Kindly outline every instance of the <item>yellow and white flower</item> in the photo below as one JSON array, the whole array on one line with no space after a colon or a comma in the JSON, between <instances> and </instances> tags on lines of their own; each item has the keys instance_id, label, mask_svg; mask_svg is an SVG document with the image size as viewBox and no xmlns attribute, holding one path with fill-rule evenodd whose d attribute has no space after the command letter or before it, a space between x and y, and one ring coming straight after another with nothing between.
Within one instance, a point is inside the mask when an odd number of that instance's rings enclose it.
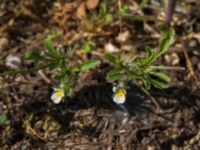
<instances>
[{"instance_id":1,"label":"yellow and white flower","mask_svg":"<svg viewBox=\"0 0 200 150\"><path fill-rule=\"evenodd\" d=\"M62 89L55 89L55 92L52 94L51 99L55 104L57 104L61 102L61 101L64 97L64 90Z\"/></svg>"},{"instance_id":2,"label":"yellow and white flower","mask_svg":"<svg viewBox=\"0 0 200 150\"><path fill-rule=\"evenodd\" d=\"M126 100L126 91L122 89L120 90L118 90L118 91L114 93L113 100L115 103L119 104L123 104Z\"/></svg>"}]
</instances>

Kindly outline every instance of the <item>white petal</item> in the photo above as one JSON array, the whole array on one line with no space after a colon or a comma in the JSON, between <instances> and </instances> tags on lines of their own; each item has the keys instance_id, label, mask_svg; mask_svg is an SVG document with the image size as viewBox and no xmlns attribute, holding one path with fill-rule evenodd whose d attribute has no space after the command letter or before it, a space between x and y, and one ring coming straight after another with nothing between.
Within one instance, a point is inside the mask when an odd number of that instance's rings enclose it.
<instances>
[{"instance_id":1,"label":"white petal","mask_svg":"<svg viewBox=\"0 0 200 150\"><path fill-rule=\"evenodd\" d=\"M56 104L60 103L60 102L62 99L62 97L58 97L55 92L51 97L51 100Z\"/></svg>"},{"instance_id":2,"label":"white petal","mask_svg":"<svg viewBox=\"0 0 200 150\"><path fill-rule=\"evenodd\" d=\"M124 103L126 99L125 96L119 96L115 95L113 99L114 102L118 104L123 104Z\"/></svg>"},{"instance_id":3,"label":"white petal","mask_svg":"<svg viewBox=\"0 0 200 150\"><path fill-rule=\"evenodd\" d=\"M112 91L115 92L117 88L116 86L113 86Z\"/></svg>"}]
</instances>

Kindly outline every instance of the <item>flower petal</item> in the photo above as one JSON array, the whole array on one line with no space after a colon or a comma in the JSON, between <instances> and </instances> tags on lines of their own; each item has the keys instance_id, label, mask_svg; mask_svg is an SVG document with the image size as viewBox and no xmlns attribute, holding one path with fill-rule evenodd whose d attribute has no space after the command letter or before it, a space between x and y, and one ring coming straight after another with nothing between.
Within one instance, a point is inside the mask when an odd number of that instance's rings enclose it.
<instances>
[{"instance_id":1,"label":"flower petal","mask_svg":"<svg viewBox=\"0 0 200 150\"><path fill-rule=\"evenodd\" d=\"M115 86L113 86L112 91L115 92L116 92L117 87Z\"/></svg>"},{"instance_id":2,"label":"flower petal","mask_svg":"<svg viewBox=\"0 0 200 150\"><path fill-rule=\"evenodd\" d=\"M126 99L125 95L123 96L118 96L116 93L113 99L114 102L118 104L123 104L124 103Z\"/></svg>"},{"instance_id":3,"label":"flower petal","mask_svg":"<svg viewBox=\"0 0 200 150\"><path fill-rule=\"evenodd\" d=\"M57 92L56 92L51 96L51 100L56 104L60 103L60 102L62 99L62 97L58 97L57 94Z\"/></svg>"}]
</instances>

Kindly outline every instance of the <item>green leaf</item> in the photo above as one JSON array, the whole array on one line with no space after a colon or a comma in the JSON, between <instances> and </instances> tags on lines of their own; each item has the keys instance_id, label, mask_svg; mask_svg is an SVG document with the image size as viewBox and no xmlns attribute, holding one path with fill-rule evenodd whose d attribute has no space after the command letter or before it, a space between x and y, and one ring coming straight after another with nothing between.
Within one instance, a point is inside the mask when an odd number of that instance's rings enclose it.
<instances>
[{"instance_id":1,"label":"green leaf","mask_svg":"<svg viewBox=\"0 0 200 150\"><path fill-rule=\"evenodd\" d=\"M105 20L104 21L105 25L106 25L110 24L113 20L113 18L112 14L109 13L105 15Z\"/></svg>"},{"instance_id":2,"label":"green leaf","mask_svg":"<svg viewBox=\"0 0 200 150\"><path fill-rule=\"evenodd\" d=\"M104 58L111 63L115 64L116 63L116 59L115 56L112 55L108 53L104 55Z\"/></svg>"},{"instance_id":3,"label":"green leaf","mask_svg":"<svg viewBox=\"0 0 200 150\"><path fill-rule=\"evenodd\" d=\"M146 89L149 90L151 86L150 78L151 79L149 75L143 75L145 76L141 77L142 80Z\"/></svg>"},{"instance_id":4,"label":"green leaf","mask_svg":"<svg viewBox=\"0 0 200 150\"><path fill-rule=\"evenodd\" d=\"M152 75L161 79L166 82L170 82L171 80L171 78L166 74L159 72L149 72L151 76Z\"/></svg>"},{"instance_id":5,"label":"green leaf","mask_svg":"<svg viewBox=\"0 0 200 150\"><path fill-rule=\"evenodd\" d=\"M63 34L63 32L61 31L50 30L50 32L46 39L45 38L44 45L47 50L48 54L52 57L58 57L56 58L60 57L60 55L58 51L53 47L53 40L58 36Z\"/></svg>"},{"instance_id":6,"label":"green leaf","mask_svg":"<svg viewBox=\"0 0 200 150\"><path fill-rule=\"evenodd\" d=\"M150 47L149 46L145 46L145 50L147 54L146 58L147 57L149 59L151 59L153 55L153 53Z\"/></svg>"},{"instance_id":7,"label":"green leaf","mask_svg":"<svg viewBox=\"0 0 200 150\"><path fill-rule=\"evenodd\" d=\"M152 66L154 65L148 67L149 70L156 70L154 69L163 70L182 70L182 71L186 69L184 67L176 66L161 66L163 65L159 66Z\"/></svg>"},{"instance_id":8,"label":"green leaf","mask_svg":"<svg viewBox=\"0 0 200 150\"><path fill-rule=\"evenodd\" d=\"M81 70L77 67L75 67L71 69L71 73L75 73L80 71Z\"/></svg>"},{"instance_id":9,"label":"green leaf","mask_svg":"<svg viewBox=\"0 0 200 150\"><path fill-rule=\"evenodd\" d=\"M158 51L152 54L153 53L151 53L149 48L146 48L147 53L150 53L146 55L148 55L152 56L150 57L143 62L142 65L149 65L153 62L163 54L167 51L172 42L175 35L175 31L173 30L169 30L171 31L167 32L159 47Z\"/></svg>"},{"instance_id":10,"label":"green leaf","mask_svg":"<svg viewBox=\"0 0 200 150\"><path fill-rule=\"evenodd\" d=\"M55 49L53 48L52 37L51 39L50 37L46 39L44 44L46 49L47 49L50 54L53 55L55 53Z\"/></svg>"},{"instance_id":11,"label":"green leaf","mask_svg":"<svg viewBox=\"0 0 200 150\"><path fill-rule=\"evenodd\" d=\"M0 115L0 125L3 125L9 123L9 121L6 115L5 114L1 114L3 115Z\"/></svg>"},{"instance_id":12,"label":"green leaf","mask_svg":"<svg viewBox=\"0 0 200 150\"><path fill-rule=\"evenodd\" d=\"M40 53L33 51L29 51L25 53L23 57L25 60L37 60L37 61L45 59L44 58L44 57L40 55Z\"/></svg>"},{"instance_id":13,"label":"green leaf","mask_svg":"<svg viewBox=\"0 0 200 150\"><path fill-rule=\"evenodd\" d=\"M154 54L150 47L146 46L145 47L146 55L146 59L144 60L137 61L139 62L141 66L145 66L149 64L154 58Z\"/></svg>"},{"instance_id":14,"label":"green leaf","mask_svg":"<svg viewBox=\"0 0 200 150\"><path fill-rule=\"evenodd\" d=\"M99 19L103 17L103 15L104 17L107 12L107 6L105 2L100 4L100 8L98 16Z\"/></svg>"},{"instance_id":15,"label":"green leaf","mask_svg":"<svg viewBox=\"0 0 200 150\"><path fill-rule=\"evenodd\" d=\"M95 43L94 43L91 41L87 41L83 46L83 52L86 53L90 53L93 47L94 48L95 47Z\"/></svg>"},{"instance_id":16,"label":"green leaf","mask_svg":"<svg viewBox=\"0 0 200 150\"><path fill-rule=\"evenodd\" d=\"M101 62L98 60L89 60L80 65L80 70L81 72L97 67L99 65L100 65Z\"/></svg>"},{"instance_id":17,"label":"green leaf","mask_svg":"<svg viewBox=\"0 0 200 150\"><path fill-rule=\"evenodd\" d=\"M156 88L162 89L170 87L169 86L169 84L156 80L152 79L150 80L152 85Z\"/></svg>"},{"instance_id":18,"label":"green leaf","mask_svg":"<svg viewBox=\"0 0 200 150\"><path fill-rule=\"evenodd\" d=\"M175 35L175 31L174 30L170 30L170 31L166 33L165 37L162 41L159 47L159 48L158 52L159 56L167 51L170 45L171 45Z\"/></svg>"},{"instance_id":19,"label":"green leaf","mask_svg":"<svg viewBox=\"0 0 200 150\"><path fill-rule=\"evenodd\" d=\"M123 77L124 73L123 73L118 70L112 69L114 70L110 70L107 74L106 79L111 82L121 79Z\"/></svg>"},{"instance_id":20,"label":"green leaf","mask_svg":"<svg viewBox=\"0 0 200 150\"><path fill-rule=\"evenodd\" d=\"M48 66L50 69L51 70L58 67L59 66L59 62L57 61L53 61L49 63Z\"/></svg>"},{"instance_id":21,"label":"green leaf","mask_svg":"<svg viewBox=\"0 0 200 150\"><path fill-rule=\"evenodd\" d=\"M122 5L119 10L119 13L120 15L124 15L128 13L128 6L126 5Z\"/></svg>"}]
</instances>

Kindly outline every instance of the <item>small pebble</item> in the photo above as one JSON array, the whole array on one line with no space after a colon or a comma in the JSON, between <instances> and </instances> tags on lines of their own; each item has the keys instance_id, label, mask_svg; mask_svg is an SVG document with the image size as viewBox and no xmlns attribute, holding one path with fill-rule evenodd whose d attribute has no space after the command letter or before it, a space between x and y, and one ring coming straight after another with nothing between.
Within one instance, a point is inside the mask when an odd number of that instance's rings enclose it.
<instances>
[{"instance_id":1,"label":"small pebble","mask_svg":"<svg viewBox=\"0 0 200 150\"><path fill-rule=\"evenodd\" d=\"M165 60L168 64L175 65L179 64L180 60L179 56L175 53L171 53L173 54L167 54L164 56Z\"/></svg>"},{"instance_id":2,"label":"small pebble","mask_svg":"<svg viewBox=\"0 0 200 150\"><path fill-rule=\"evenodd\" d=\"M120 43L126 42L130 36L130 33L127 29L127 31L120 33L119 34L116 38L116 40Z\"/></svg>"},{"instance_id":3,"label":"small pebble","mask_svg":"<svg viewBox=\"0 0 200 150\"><path fill-rule=\"evenodd\" d=\"M107 45L106 43L104 47L106 52L110 53L114 53L119 52L119 49L111 43L107 43Z\"/></svg>"},{"instance_id":4,"label":"small pebble","mask_svg":"<svg viewBox=\"0 0 200 150\"><path fill-rule=\"evenodd\" d=\"M5 65L10 68L13 69L18 69L21 64L21 59L19 57L11 55L8 55L5 60Z\"/></svg>"},{"instance_id":5,"label":"small pebble","mask_svg":"<svg viewBox=\"0 0 200 150\"><path fill-rule=\"evenodd\" d=\"M8 47L9 43L8 39L4 37L1 37L0 40L0 52L3 51Z\"/></svg>"},{"instance_id":6,"label":"small pebble","mask_svg":"<svg viewBox=\"0 0 200 150\"><path fill-rule=\"evenodd\" d=\"M196 47L198 43L197 40L194 39L189 42L189 47Z\"/></svg>"}]
</instances>

